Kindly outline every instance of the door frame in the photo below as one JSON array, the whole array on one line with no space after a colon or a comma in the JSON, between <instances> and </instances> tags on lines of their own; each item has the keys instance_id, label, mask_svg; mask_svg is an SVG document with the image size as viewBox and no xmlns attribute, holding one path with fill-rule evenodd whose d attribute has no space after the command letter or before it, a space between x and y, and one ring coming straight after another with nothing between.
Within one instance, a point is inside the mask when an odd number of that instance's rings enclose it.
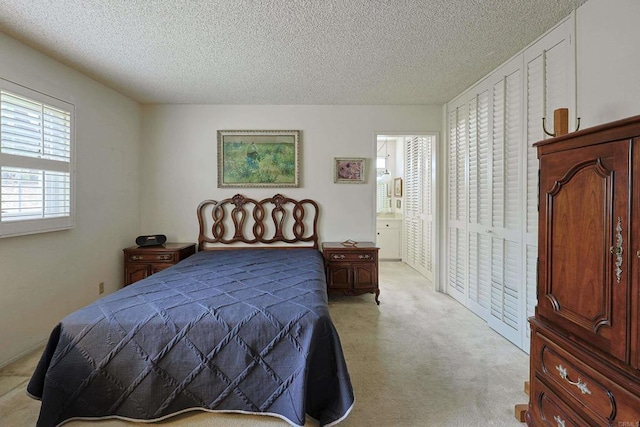
<instances>
[{"instance_id":1,"label":"door frame","mask_svg":"<svg viewBox=\"0 0 640 427\"><path fill-rule=\"evenodd\" d=\"M446 288L441 282L442 275L441 274L440 262L442 255L440 252L441 244L441 214L442 192L440 183L441 179L440 165L443 164L439 161L440 149L440 132L434 131L405 131L401 132L397 131L375 131L373 138L373 148L374 152L373 161L374 169L377 156L377 146L378 138L383 137L399 137L422 136L434 138L432 157L431 156L432 166L432 200L433 210L432 215L433 219L432 242L432 246L430 249L432 253L433 286L435 291L442 292ZM374 184L372 188L373 193L374 237L376 232L377 214L376 210L377 196L377 188ZM402 263L406 257L404 246L405 230L404 220L403 224ZM404 168L403 170L403 180L404 178Z\"/></svg>"}]
</instances>

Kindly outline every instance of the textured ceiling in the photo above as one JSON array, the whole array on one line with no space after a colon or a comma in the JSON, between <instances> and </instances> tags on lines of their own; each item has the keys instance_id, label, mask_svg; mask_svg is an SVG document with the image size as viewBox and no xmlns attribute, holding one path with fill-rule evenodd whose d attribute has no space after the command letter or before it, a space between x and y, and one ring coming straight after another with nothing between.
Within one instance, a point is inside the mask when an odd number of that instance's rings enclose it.
<instances>
[{"instance_id":1,"label":"textured ceiling","mask_svg":"<svg viewBox=\"0 0 640 427\"><path fill-rule=\"evenodd\" d=\"M0 0L0 30L142 103L263 104L444 104L515 54L587 0L199 0Z\"/></svg>"}]
</instances>

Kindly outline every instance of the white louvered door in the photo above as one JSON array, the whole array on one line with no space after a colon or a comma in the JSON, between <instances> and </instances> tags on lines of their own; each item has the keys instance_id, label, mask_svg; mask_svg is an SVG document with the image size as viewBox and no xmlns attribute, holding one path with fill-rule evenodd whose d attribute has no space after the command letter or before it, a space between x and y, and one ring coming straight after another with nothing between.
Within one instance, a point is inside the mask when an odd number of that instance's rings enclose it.
<instances>
[{"instance_id":1,"label":"white louvered door","mask_svg":"<svg viewBox=\"0 0 640 427\"><path fill-rule=\"evenodd\" d=\"M435 147L435 136L413 136L405 138L405 171L404 194L405 252L405 262L429 279L433 281L433 236L434 206L432 198L434 193L433 188L434 183L433 176L433 151Z\"/></svg>"},{"instance_id":2,"label":"white louvered door","mask_svg":"<svg viewBox=\"0 0 640 427\"><path fill-rule=\"evenodd\" d=\"M569 130L574 130L575 106L575 57L572 39L573 25L573 18L570 17L525 51L524 56L525 67L526 101L526 139L525 143L526 155L526 165L524 178L526 182L525 215L525 258L523 267L526 277L526 288L524 308L527 317L533 316L537 300L536 293L538 248L537 244L538 204L538 162L536 150L532 145L536 142L546 138L542 125L542 118L545 117L547 130L553 132L553 111L558 108L568 108L570 113ZM530 341L530 327L524 328L523 347L528 353Z\"/></svg>"},{"instance_id":3,"label":"white louvered door","mask_svg":"<svg viewBox=\"0 0 640 427\"><path fill-rule=\"evenodd\" d=\"M466 97L450 108L448 118L449 136L448 195L448 270L447 293L463 304L467 305L467 288L466 284L467 268L467 258L466 201L467 197L466 184L467 114L467 106Z\"/></svg>"},{"instance_id":4,"label":"white louvered door","mask_svg":"<svg viewBox=\"0 0 640 427\"><path fill-rule=\"evenodd\" d=\"M468 229L468 308L481 317L486 319L490 305L491 240L490 236L491 220L491 149L489 137L490 117L489 112L490 102L490 89L486 83L476 88L472 89L467 103L468 107L468 165L469 177L468 202L469 208L467 225Z\"/></svg>"},{"instance_id":5,"label":"white louvered door","mask_svg":"<svg viewBox=\"0 0 640 427\"><path fill-rule=\"evenodd\" d=\"M569 108L570 132L575 128L575 49L572 43L575 19L572 15L535 43L447 105L448 167L447 292L474 312L486 320L491 327L524 350L529 351L529 330L527 318L534 313L536 303L537 253L538 164L536 152L530 145L544 138L542 116L547 117L547 130L553 130L553 110L563 107Z\"/></svg>"},{"instance_id":6,"label":"white louvered door","mask_svg":"<svg viewBox=\"0 0 640 427\"><path fill-rule=\"evenodd\" d=\"M491 298L488 324L515 344L521 347L524 322L521 307L524 289L521 271L522 247L521 170L520 153L522 137L522 57L518 56L502 67L492 80L492 167L491 248Z\"/></svg>"},{"instance_id":7,"label":"white louvered door","mask_svg":"<svg viewBox=\"0 0 640 427\"><path fill-rule=\"evenodd\" d=\"M423 203L424 209L422 215L423 236L424 234L423 244L425 248L425 255L424 262L425 276L433 282L435 278L434 265L435 237L434 239L435 221L435 207L434 198L436 193L435 186L436 182L435 177L435 148L437 143L435 135L424 137L424 148L423 159L424 169L423 178L424 182Z\"/></svg>"},{"instance_id":8,"label":"white louvered door","mask_svg":"<svg viewBox=\"0 0 640 427\"><path fill-rule=\"evenodd\" d=\"M424 257L423 230L420 223L421 221L423 184L421 161L422 154L421 147L413 137L404 137L405 159L404 208L404 226L406 231L404 235L405 249L405 262L415 269L420 271L420 267L421 261Z\"/></svg>"}]
</instances>

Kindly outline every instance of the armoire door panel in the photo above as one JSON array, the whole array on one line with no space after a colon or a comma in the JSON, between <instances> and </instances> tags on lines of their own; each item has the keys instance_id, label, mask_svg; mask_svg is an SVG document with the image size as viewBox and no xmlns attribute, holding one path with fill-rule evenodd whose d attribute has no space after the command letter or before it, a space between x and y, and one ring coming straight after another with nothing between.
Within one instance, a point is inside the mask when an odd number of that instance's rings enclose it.
<instances>
[{"instance_id":1,"label":"armoire door panel","mask_svg":"<svg viewBox=\"0 0 640 427\"><path fill-rule=\"evenodd\" d=\"M609 235L599 230L611 230L609 222L613 199L612 188L613 171L607 170L597 161L574 168L568 176L559 181L548 195L549 229L551 244L550 282L547 297L552 303L557 311L574 322L594 331L609 323L611 306L609 300L611 281L608 277L607 264L600 261L607 258L607 244L611 239ZM580 292L565 283L575 282L580 284ZM604 328L602 333L608 337L608 329ZM601 283L607 283L608 287L602 288ZM576 239L579 235L579 245Z\"/></svg>"},{"instance_id":2,"label":"armoire door panel","mask_svg":"<svg viewBox=\"0 0 640 427\"><path fill-rule=\"evenodd\" d=\"M538 309L541 316L547 317L577 336L622 360L626 358L627 340L627 310L626 303L628 262L624 262L628 234L629 158L629 143L625 140L574 151L553 153L542 157L541 193L541 210L546 211L544 229L540 230L541 252L546 268L540 272L543 295L539 295Z\"/></svg>"},{"instance_id":3,"label":"armoire door panel","mask_svg":"<svg viewBox=\"0 0 640 427\"><path fill-rule=\"evenodd\" d=\"M634 168L632 174L633 179L632 184L632 212L631 229L632 235L629 249L632 265L630 265L631 273L630 280L632 284L631 293L631 334L632 338L630 346L631 354L631 366L640 374L640 222L636 219L640 210L640 177L636 165L640 165L640 151L637 146L640 146L640 137L633 139L632 146L634 147L632 156Z\"/></svg>"}]
</instances>

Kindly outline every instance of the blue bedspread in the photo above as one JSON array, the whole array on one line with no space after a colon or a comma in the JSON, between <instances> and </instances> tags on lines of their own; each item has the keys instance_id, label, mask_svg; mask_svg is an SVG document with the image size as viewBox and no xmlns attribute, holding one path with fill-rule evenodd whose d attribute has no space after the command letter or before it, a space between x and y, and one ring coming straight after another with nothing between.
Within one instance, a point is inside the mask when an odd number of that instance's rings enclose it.
<instances>
[{"instance_id":1,"label":"blue bedspread","mask_svg":"<svg viewBox=\"0 0 640 427\"><path fill-rule=\"evenodd\" d=\"M206 251L198 253L172 267L126 287L67 316L55 328L27 389L29 394L42 401L38 427L55 426L74 418L101 418L116 417L141 420L159 419L191 409L263 413L279 416L294 425L304 425L306 413L326 425L338 422L348 414L355 400L338 336L329 314L322 258L318 250L298 248Z\"/></svg>"}]
</instances>

